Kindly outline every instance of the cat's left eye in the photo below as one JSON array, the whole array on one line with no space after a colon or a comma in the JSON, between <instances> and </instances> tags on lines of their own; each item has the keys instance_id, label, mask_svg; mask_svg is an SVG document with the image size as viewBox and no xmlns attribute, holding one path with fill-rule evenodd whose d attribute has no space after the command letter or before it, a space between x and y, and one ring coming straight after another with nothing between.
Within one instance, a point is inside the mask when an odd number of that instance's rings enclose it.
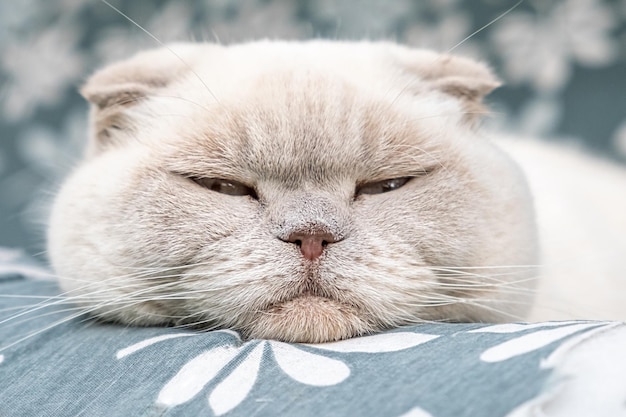
<instances>
[{"instance_id":1,"label":"cat's left eye","mask_svg":"<svg viewBox=\"0 0 626 417\"><path fill-rule=\"evenodd\" d=\"M192 178L193 181L207 189L224 194L235 196L250 196L256 199L257 197L254 189L241 183L234 181L224 179L210 178Z\"/></svg>"},{"instance_id":2,"label":"cat's left eye","mask_svg":"<svg viewBox=\"0 0 626 417\"><path fill-rule=\"evenodd\" d=\"M412 177L402 177L390 179L369 183L364 184L356 188L356 195L367 194L379 194L395 190L405 185Z\"/></svg>"}]
</instances>

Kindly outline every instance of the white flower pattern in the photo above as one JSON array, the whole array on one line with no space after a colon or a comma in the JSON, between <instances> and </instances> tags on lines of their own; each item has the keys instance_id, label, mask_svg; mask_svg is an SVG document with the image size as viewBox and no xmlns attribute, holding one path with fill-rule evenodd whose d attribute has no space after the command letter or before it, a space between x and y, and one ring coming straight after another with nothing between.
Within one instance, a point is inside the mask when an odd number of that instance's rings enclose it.
<instances>
[{"instance_id":1,"label":"white flower pattern","mask_svg":"<svg viewBox=\"0 0 626 417\"><path fill-rule=\"evenodd\" d=\"M77 28L66 26L50 28L39 34L25 38L5 46L0 61L0 67L7 75L9 82L4 92L4 99L3 108L5 117L10 121L24 120L33 115L37 106L44 105L50 106L56 104L62 100L69 86L74 84L84 72L84 57L77 52L80 35Z\"/></svg>"},{"instance_id":2,"label":"white flower pattern","mask_svg":"<svg viewBox=\"0 0 626 417\"><path fill-rule=\"evenodd\" d=\"M491 35L492 40L503 60L505 70L509 80L515 82L528 82L539 91L552 91L562 89L570 79L574 63L595 67L608 65L616 59L618 49L616 41L611 37L611 32L618 23L609 6L595 0L562 0L553 2L547 2L534 14L527 12L515 12L504 21L498 22Z\"/></svg>"},{"instance_id":3,"label":"white flower pattern","mask_svg":"<svg viewBox=\"0 0 626 417\"><path fill-rule=\"evenodd\" d=\"M169 409L189 402L209 387L206 399L208 406L215 415L221 416L238 407L248 396L259 379L263 364L274 363L289 378L297 383L315 387L327 387L341 384L351 376L352 370L344 360L338 359L336 355L352 353L382 354L401 351L418 347L443 336L416 332L400 331L379 334L330 343L300 345L268 340L255 340L243 343L237 333L229 330L222 330L213 333L225 333L231 336L231 343L219 345L197 355L187 362L161 388L156 400L156 406L160 409ZM537 363L537 370L558 367L568 353L582 342L609 329L619 327L621 323L609 322L599 322L563 321L565 322L517 323L483 326L447 337L457 337L463 334L522 334L486 348L477 359L488 364L495 364L543 349L556 342L561 342L548 356ZM159 336L141 341L117 351L116 358L120 360L158 343L179 338L200 336L196 333L179 333ZM400 417L432 417L431 413L416 405ZM323 352L335 352L334 358L327 356Z\"/></svg>"},{"instance_id":4,"label":"white flower pattern","mask_svg":"<svg viewBox=\"0 0 626 417\"><path fill-rule=\"evenodd\" d=\"M232 362L243 355L243 359L236 364L235 368L218 383L208 395L208 405L217 416L222 415L235 408L245 399L257 380L264 352L270 350L277 365L289 377L298 383L320 387L340 384L350 376L351 370L343 361L307 351L294 345L275 341L256 340L242 344L237 332L224 331L236 337L235 344L215 347L198 355L186 363L162 388L157 398L157 405L164 408L174 407L189 401L197 395ZM415 347L440 337L435 335L407 332L393 332L316 345L305 345L308 349L346 353L379 353L394 352ZM183 333L156 337L142 341L118 351L116 357L120 359L156 343L175 338L193 336L193 334Z\"/></svg>"},{"instance_id":5,"label":"white flower pattern","mask_svg":"<svg viewBox=\"0 0 626 417\"><path fill-rule=\"evenodd\" d=\"M512 339L492 347L486 350L481 354L480 359L485 362L501 362L523 354L531 352L541 348L549 344L586 329L607 325L607 323L599 322L580 323L576 322L549 322L547 323L524 325L523 324L503 325L482 328L469 332L474 333L503 333L523 331L529 329L539 328L540 330ZM550 327L544 331L542 327Z\"/></svg>"}]
</instances>

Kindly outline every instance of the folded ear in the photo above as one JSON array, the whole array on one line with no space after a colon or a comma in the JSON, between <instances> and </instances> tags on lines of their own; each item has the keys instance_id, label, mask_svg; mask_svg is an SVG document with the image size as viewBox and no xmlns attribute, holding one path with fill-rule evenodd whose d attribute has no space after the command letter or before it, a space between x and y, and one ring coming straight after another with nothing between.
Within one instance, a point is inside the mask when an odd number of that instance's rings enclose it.
<instances>
[{"instance_id":1,"label":"folded ear","mask_svg":"<svg viewBox=\"0 0 626 417\"><path fill-rule=\"evenodd\" d=\"M405 62L411 72L415 73L431 87L460 101L465 112L463 119L474 124L480 116L488 113L483 101L484 97L501 84L499 80L485 64L466 58L449 55L441 55L425 51L414 51L412 58Z\"/></svg>"},{"instance_id":2,"label":"folded ear","mask_svg":"<svg viewBox=\"0 0 626 417\"><path fill-rule=\"evenodd\" d=\"M136 121L129 114L128 110L159 90L168 86L171 82L190 70L186 44L180 44L165 48L140 53L129 59L109 66L95 73L81 89L81 93L91 104L91 138L87 153L96 153L118 142L123 141L125 136L132 133L136 127Z\"/></svg>"}]
</instances>

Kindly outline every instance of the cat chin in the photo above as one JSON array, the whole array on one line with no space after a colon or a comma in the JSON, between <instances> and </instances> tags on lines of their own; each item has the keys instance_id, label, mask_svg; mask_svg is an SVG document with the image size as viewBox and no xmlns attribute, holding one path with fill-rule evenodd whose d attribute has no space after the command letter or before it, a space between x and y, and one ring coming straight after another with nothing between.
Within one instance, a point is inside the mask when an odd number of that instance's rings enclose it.
<instances>
[{"instance_id":1,"label":"cat chin","mask_svg":"<svg viewBox=\"0 0 626 417\"><path fill-rule=\"evenodd\" d=\"M246 337L252 339L272 339L287 342L310 343L320 343L340 340L370 333L375 330L372 325L364 320L356 307L331 299L314 295L302 295L287 301L273 304L253 318L248 326L242 331Z\"/></svg>"}]
</instances>

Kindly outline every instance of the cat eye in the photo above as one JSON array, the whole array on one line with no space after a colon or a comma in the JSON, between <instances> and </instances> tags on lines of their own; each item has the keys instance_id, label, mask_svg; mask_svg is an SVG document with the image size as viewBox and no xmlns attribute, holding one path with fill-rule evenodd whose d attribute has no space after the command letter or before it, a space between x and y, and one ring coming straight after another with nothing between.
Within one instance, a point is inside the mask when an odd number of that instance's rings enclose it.
<instances>
[{"instance_id":1,"label":"cat eye","mask_svg":"<svg viewBox=\"0 0 626 417\"><path fill-rule=\"evenodd\" d=\"M412 177L402 177L390 179L369 183L364 184L356 188L356 195L365 194L379 194L395 190L405 185Z\"/></svg>"},{"instance_id":2,"label":"cat eye","mask_svg":"<svg viewBox=\"0 0 626 417\"><path fill-rule=\"evenodd\" d=\"M224 179L212 178L192 178L193 181L205 188L220 193L233 196L249 196L256 199L258 198L254 189L238 182Z\"/></svg>"}]
</instances>

